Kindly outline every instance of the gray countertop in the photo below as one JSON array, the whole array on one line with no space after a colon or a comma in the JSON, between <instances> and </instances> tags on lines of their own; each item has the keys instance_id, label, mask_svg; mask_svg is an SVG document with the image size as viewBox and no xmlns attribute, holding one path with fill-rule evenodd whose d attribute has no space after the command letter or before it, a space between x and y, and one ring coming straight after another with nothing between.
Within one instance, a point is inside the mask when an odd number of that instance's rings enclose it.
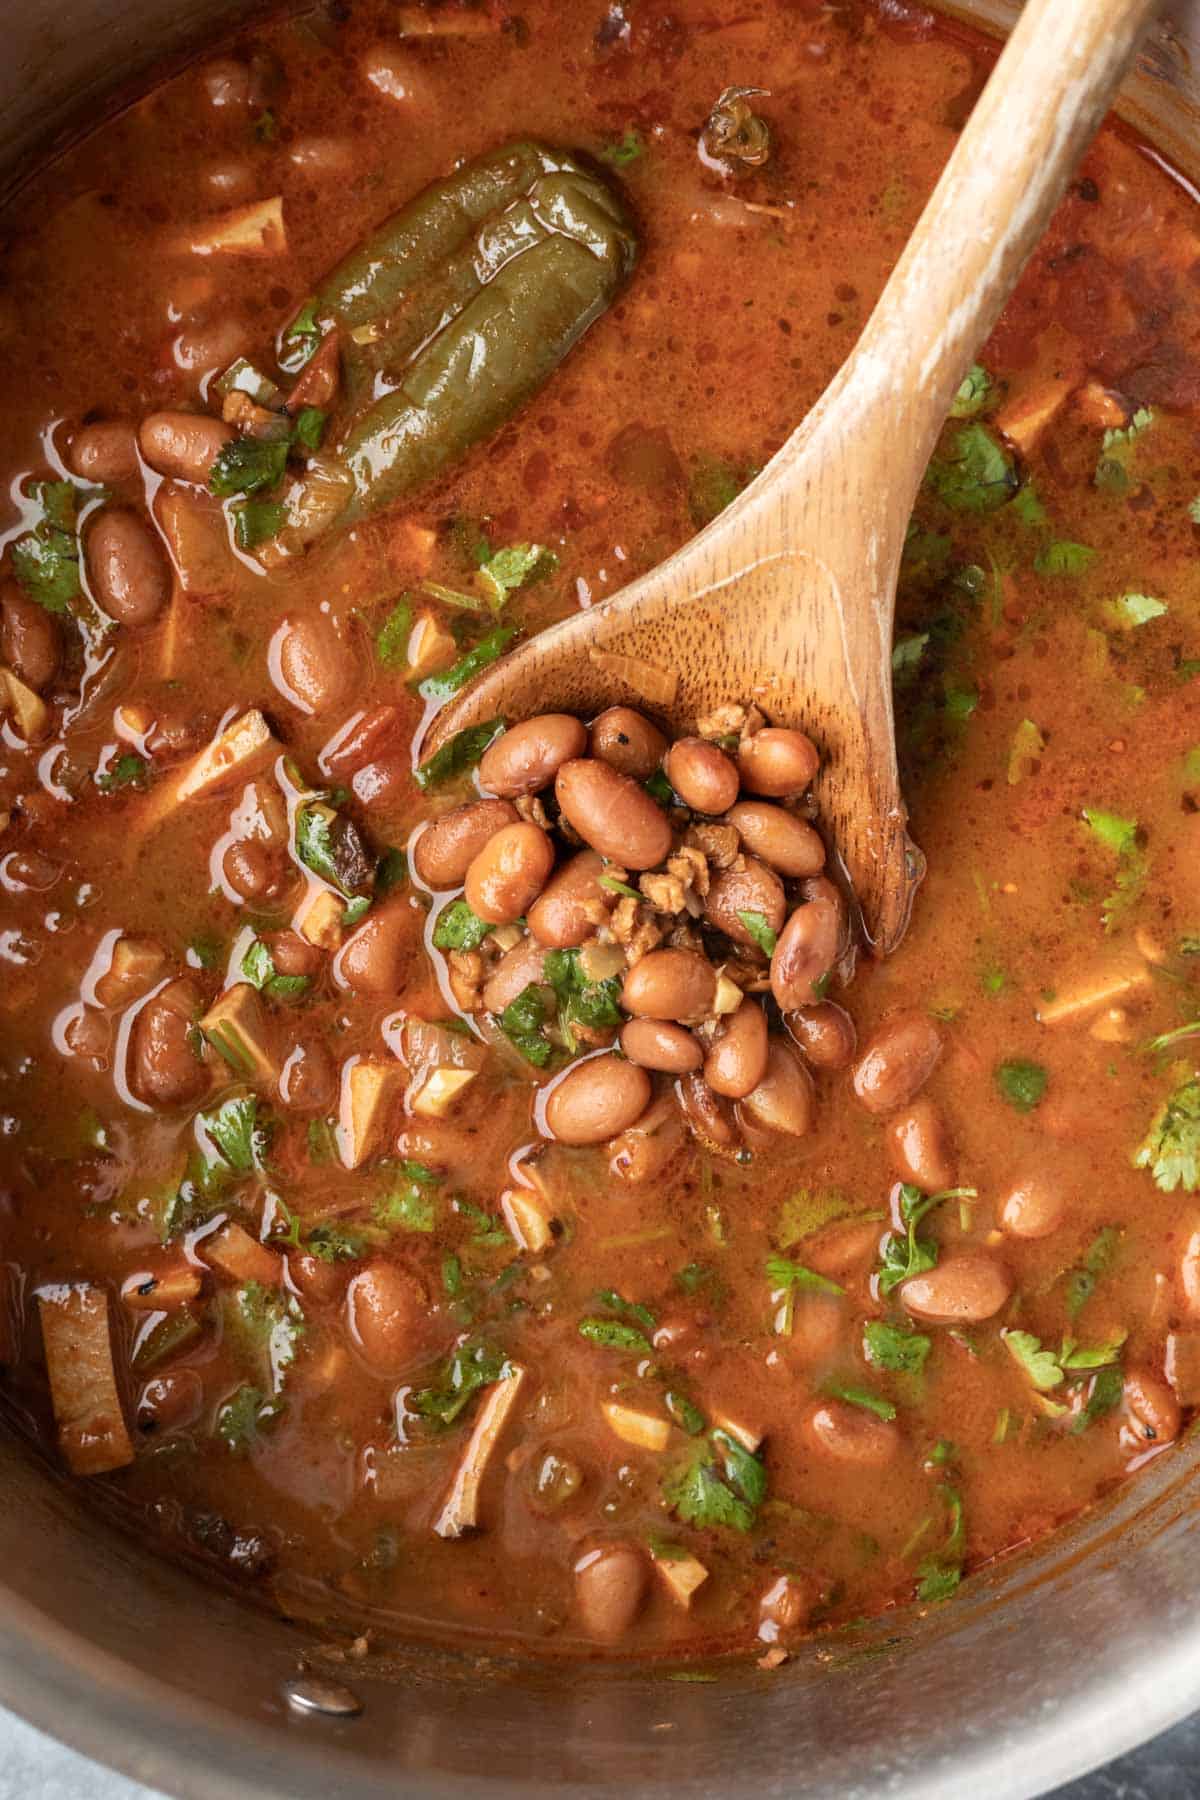
<instances>
[{"instance_id":1,"label":"gray countertop","mask_svg":"<svg viewBox=\"0 0 1200 1800\"><path fill-rule=\"evenodd\" d=\"M104 1770L6 1713L0 1712L0 1800L159 1800L151 1791ZM1093 1774L1057 1790L1052 1800L1196 1800L1200 1792L1200 1716L1199 1712L1155 1740Z\"/></svg>"}]
</instances>

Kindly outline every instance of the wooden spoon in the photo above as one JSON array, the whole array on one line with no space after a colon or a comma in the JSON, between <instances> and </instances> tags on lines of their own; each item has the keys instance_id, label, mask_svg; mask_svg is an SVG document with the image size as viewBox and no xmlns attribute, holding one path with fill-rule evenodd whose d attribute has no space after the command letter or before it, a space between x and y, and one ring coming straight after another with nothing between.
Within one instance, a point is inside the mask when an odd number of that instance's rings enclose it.
<instances>
[{"instance_id":1,"label":"wooden spoon","mask_svg":"<svg viewBox=\"0 0 1200 1800\"><path fill-rule=\"evenodd\" d=\"M643 704L673 731L685 731L723 702L756 700L772 724L804 727L824 753L816 792L822 816L843 858L876 953L890 953L905 931L925 860L908 836L895 755L891 665L895 586L913 502L951 402L1115 94L1158 0L1029 0L932 196L853 353L816 406L752 485L709 526L661 565L607 600L538 634L495 664L438 714L421 749L426 758L458 731L499 716L511 721L550 709L589 717L611 703Z\"/></svg>"}]
</instances>

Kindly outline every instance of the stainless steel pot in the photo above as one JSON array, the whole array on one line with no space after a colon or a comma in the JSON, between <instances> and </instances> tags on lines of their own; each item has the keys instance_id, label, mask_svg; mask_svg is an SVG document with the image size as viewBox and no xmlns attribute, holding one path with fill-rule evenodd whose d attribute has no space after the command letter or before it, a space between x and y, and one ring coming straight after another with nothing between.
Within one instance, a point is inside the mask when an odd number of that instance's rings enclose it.
<instances>
[{"instance_id":1,"label":"stainless steel pot","mask_svg":"<svg viewBox=\"0 0 1200 1800\"><path fill-rule=\"evenodd\" d=\"M1111 1506L1050 1546L970 1582L957 1603L919 1618L902 1615L812 1646L771 1675L748 1669L701 1682L634 1670L529 1670L437 1654L325 1669L363 1704L358 1718L298 1709L296 1697L321 1698L309 1677L290 1701L286 1690L314 1643L306 1631L260 1613L155 1558L91 1513L86 1490L66 1488L13 1439L0 1440L0 1702L83 1751L169 1793L212 1800L255 1797L521 1796L547 1786L580 1799L619 1788L644 1796L920 1795L923 1800L1033 1796L1139 1743L1200 1703L1200 1440L1164 1456ZM6 0L0 83L0 169L14 179L24 158L98 111L154 57L177 53L251 10L244 0ZM1200 0L1191 0L1155 38L1127 95L1127 113L1183 168L1200 167L1193 53L1200 57ZM957 13L1001 28L1017 9L998 0L957 5Z\"/></svg>"}]
</instances>

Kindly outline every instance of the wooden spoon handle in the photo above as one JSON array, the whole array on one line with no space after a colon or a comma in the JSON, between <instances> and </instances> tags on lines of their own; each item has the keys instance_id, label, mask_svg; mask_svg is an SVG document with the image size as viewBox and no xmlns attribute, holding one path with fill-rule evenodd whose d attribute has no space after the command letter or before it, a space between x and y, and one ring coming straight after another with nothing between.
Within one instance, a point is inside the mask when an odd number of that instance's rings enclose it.
<instances>
[{"instance_id":1,"label":"wooden spoon handle","mask_svg":"<svg viewBox=\"0 0 1200 1800\"><path fill-rule=\"evenodd\" d=\"M1064 192L1078 160L1109 109L1144 30L1160 0L1029 0L851 357L818 410L870 408L878 432L891 412L898 430L889 451L897 493L903 486L894 462L899 448L911 453L914 492L957 389Z\"/></svg>"}]
</instances>

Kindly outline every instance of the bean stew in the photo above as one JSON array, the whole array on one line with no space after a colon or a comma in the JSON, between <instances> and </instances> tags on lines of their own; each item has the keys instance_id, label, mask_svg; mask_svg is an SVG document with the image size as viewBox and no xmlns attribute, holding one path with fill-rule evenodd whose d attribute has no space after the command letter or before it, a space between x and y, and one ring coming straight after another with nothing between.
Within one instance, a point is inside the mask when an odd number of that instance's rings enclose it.
<instances>
[{"instance_id":1,"label":"bean stew","mask_svg":"<svg viewBox=\"0 0 1200 1800\"><path fill-rule=\"evenodd\" d=\"M516 640L614 592L720 513L779 447L849 351L988 74L995 46L905 0L753 0L734 17L694 0L356 0L274 19L159 84L29 181L4 220L0 303L0 1408L110 1515L295 1616L552 1655L754 1655L770 1669L808 1632L950 1599L965 1577L1069 1521L1180 1440L1200 1403L1200 216L1187 184L1123 127L1105 129L955 403L909 530L893 659L901 765L928 874L906 942L887 962L872 957L817 801L823 746L772 713L771 675L671 739L640 684L599 716L495 720L420 763L436 709Z\"/></svg>"}]
</instances>

